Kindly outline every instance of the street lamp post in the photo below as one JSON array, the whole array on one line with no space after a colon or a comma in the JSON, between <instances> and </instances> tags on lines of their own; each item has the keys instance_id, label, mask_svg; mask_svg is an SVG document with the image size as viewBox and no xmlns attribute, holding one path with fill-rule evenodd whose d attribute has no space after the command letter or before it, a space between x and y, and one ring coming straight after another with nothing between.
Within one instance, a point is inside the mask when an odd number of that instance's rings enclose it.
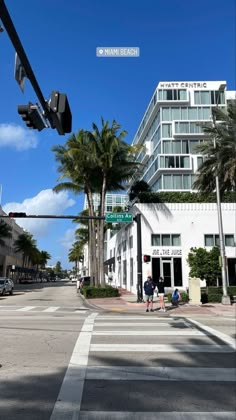
<instances>
[{"instance_id":1,"label":"street lamp post","mask_svg":"<svg viewBox=\"0 0 236 420\"><path fill-rule=\"evenodd\" d=\"M220 193L219 178L217 174L216 173L215 179L216 187L217 207L218 225L219 233L220 247L221 261L222 283L223 293L222 300L222 304L231 304L230 297L227 293L227 278L226 265L225 246L223 228L222 214L221 203ZM216 106L218 107L218 102L220 95L220 91L224 91L225 85L220 85L218 98ZM213 116L213 124L215 128L216 126L216 119L214 115ZM216 150L216 139L214 136L214 147Z\"/></svg>"}]
</instances>

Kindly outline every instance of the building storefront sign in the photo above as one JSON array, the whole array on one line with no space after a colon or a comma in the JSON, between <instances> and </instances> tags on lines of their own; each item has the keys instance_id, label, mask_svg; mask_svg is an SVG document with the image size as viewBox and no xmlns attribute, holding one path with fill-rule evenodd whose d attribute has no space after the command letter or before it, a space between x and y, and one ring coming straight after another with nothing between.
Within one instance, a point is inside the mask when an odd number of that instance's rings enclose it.
<instances>
[{"instance_id":1,"label":"building storefront sign","mask_svg":"<svg viewBox=\"0 0 236 420\"><path fill-rule=\"evenodd\" d=\"M180 249L165 248L162 248L158 249L153 249L152 252L152 256L182 256L182 250Z\"/></svg>"},{"instance_id":2,"label":"building storefront sign","mask_svg":"<svg viewBox=\"0 0 236 420\"><path fill-rule=\"evenodd\" d=\"M207 82L164 82L166 83L160 82L158 85L158 89L165 88L203 88L207 88Z\"/></svg>"}]
</instances>

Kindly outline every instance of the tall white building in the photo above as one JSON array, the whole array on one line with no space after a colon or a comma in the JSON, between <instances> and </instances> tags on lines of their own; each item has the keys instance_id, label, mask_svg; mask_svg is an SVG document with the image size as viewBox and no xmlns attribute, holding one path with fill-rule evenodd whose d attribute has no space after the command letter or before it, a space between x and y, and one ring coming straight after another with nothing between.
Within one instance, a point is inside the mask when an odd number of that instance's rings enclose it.
<instances>
[{"instance_id":1,"label":"tall white building","mask_svg":"<svg viewBox=\"0 0 236 420\"><path fill-rule=\"evenodd\" d=\"M227 101L231 99L235 99L235 91L227 91L225 81L202 81L198 82L160 82L157 87L145 112L132 143L134 145L144 145L146 149L139 153L138 160L145 165L142 179L148 183L153 191L191 191L197 170L201 164L203 158L196 151L196 146L203 140L205 135L200 123L211 123L212 107L218 106L223 108L227 106Z\"/></svg>"},{"instance_id":2,"label":"tall white building","mask_svg":"<svg viewBox=\"0 0 236 420\"><path fill-rule=\"evenodd\" d=\"M212 108L216 106L225 108L228 101L236 98L235 91L227 91L226 81L204 81L182 82L160 82L154 92L135 135L132 144L145 146L137 158L144 166L142 177L150 186L153 192L170 191L193 191L192 186L203 157L196 152L196 147L205 137L201 124L212 124ZM146 275L150 274L157 280L160 275L164 277L167 288L188 287L189 269L187 258L191 247L204 247L208 250L219 243L219 233L216 203L180 203L146 204L136 203L131 210L134 214L141 213L142 227L142 254L150 255L151 259L148 264L143 262L142 271L144 281ZM137 291L137 227L135 222L127 224L114 236L107 242L107 260L114 284L124 287L133 292ZM222 203L223 226L227 264L227 281L229 285L236 285L236 203Z\"/></svg>"}]
</instances>

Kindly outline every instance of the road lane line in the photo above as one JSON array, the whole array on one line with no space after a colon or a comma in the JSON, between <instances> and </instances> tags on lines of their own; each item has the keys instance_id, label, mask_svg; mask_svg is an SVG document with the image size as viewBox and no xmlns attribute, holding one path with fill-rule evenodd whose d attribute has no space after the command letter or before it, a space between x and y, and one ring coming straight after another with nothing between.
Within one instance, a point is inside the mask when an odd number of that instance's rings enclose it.
<instances>
[{"instance_id":1,"label":"road lane line","mask_svg":"<svg viewBox=\"0 0 236 420\"><path fill-rule=\"evenodd\" d=\"M54 312L58 310L60 307L55 307L51 306L53 307L49 307L46 309L42 311L44 312L48 312L51 313L49 312Z\"/></svg>"},{"instance_id":2,"label":"road lane line","mask_svg":"<svg viewBox=\"0 0 236 420\"><path fill-rule=\"evenodd\" d=\"M35 306L25 306L25 307L18 309L15 310L18 311L23 312L26 311L30 311L35 308L37 307Z\"/></svg>"},{"instance_id":3,"label":"road lane line","mask_svg":"<svg viewBox=\"0 0 236 420\"><path fill-rule=\"evenodd\" d=\"M80 411L80 420L143 420L200 420L235 420L235 412L126 412L119 411L121 412L112 411L108 412L100 411Z\"/></svg>"},{"instance_id":4,"label":"road lane line","mask_svg":"<svg viewBox=\"0 0 236 420\"><path fill-rule=\"evenodd\" d=\"M160 380L179 381L210 381L233 382L236 380L236 368L206 368L178 367L180 368L172 367L151 367L129 366L88 366L86 374L86 380L115 380L156 381Z\"/></svg>"},{"instance_id":5,"label":"road lane line","mask_svg":"<svg viewBox=\"0 0 236 420\"><path fill-rule=\"evenodd\" d=\"M224 345L221 346L217 344L207 345L183 345L177 344L173 345L169 344L91 344L90 349L91 352L152 352L179 352L184 353L188 352L207 353L233 353L234 351L230 346Z\"/></svg>"},{"instance_id":6,"label":"road lane line","mask_svg":"<svg viewBox=\"0 0 236 420\"><path fill-rule=\"evenodd\" d=\"M188 320L190 323L191 326L191 323L205 331L207 333L215 336L224 342L233 349L236 350L236 340L223 333L216 330L201 323L190 318L188 318Z\"/></svg>"},{"instance_id":7,"label":"road lane line","mask_svg":"<svg viewBox=\"0 0 236 420\"><path fill-rule=\"evenodd\" d=\"M82 328L75 345L60 391L52 413L50 419L51 420L75 420L79 419L79 414L82 398L84 383L85 379L91 340L93 327L97 313L91 313L85 320Z\"/></svg>"}]
</instances>

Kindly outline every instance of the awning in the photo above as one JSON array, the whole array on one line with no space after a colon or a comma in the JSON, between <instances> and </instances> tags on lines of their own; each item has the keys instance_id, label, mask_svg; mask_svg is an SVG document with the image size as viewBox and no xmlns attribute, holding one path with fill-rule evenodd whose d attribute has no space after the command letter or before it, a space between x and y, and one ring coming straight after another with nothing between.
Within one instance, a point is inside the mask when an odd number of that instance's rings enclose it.
<instances>
[{"instance_id":1,"label":"awning","mask_svg":"<svg viewBox=\"0 0 236 420\"><path fill-rule=\"evenodd\" d=\"M113 257L109 259L104 262L104 265L108 265L115 264L115 257Z\"/></svg>"}]
</instances>

